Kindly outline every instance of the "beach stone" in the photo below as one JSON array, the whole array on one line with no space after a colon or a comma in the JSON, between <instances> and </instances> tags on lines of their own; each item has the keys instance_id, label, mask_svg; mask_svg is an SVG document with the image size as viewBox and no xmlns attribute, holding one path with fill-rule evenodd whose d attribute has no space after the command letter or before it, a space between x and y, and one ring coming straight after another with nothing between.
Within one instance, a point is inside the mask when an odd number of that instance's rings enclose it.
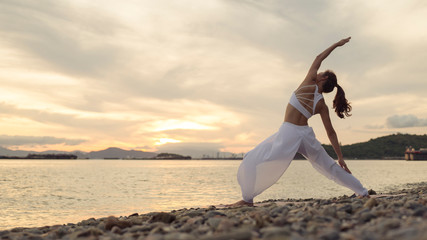
<instances>
[{"instance_id":1,"label":"beach stone","mask_svg":"<svg viewBox=\"0 0 427 240\"><path fill-rule=\"evenodd\" d=\"M361 223L365 223L370 221L371 219L375 218L375 215L371 214L373 213L367 212L363 212L360 216L359 220Z\"/></svg>"},{"instance_id":2,"label":"beach stone","mask_svg":"<svg viewBox=\"0 0 427 240\"><path fill-rule=\"evenodd\" d=\"M340 239L340 235L338 231L332 230L327 230L326 232L322 233L319 235L319 239L324 240L336 240Z\"/></svg>"},{"instance_id":3,"label":"beach stone","mask_svg":"<svg viewBox=\"0 0 427 240\"><path fill-rule=\"evenodd\" d=\"M77 225L80 226L97 226L99 224L95 218L89 218L91 219L84 220L78 223Z\"/></svg>"},{"instance_id":4,"label":"beach stone","mask_svg":"<svg viewBox=\"0 0 427 240\"><path fill-rule=\"evenodd\" d=\"M251 240L252 238L252 234L250 230L248 229L239 229L231 232L213 235L211 236L204 236L199 239L203 240Z\"/></svg>"},{"instance_id":5,"label":"beach stone","mask_svg":"<svg viewBox=\"0 0 427 240\"><path fill-rule=\"evenodd\" d=\"M173 222L176 218L176 216L172 214L164 212L160 212L153 215L152 216L150 220L150 222L160 222L169 223Z\"/></svg>"},{"instance_id":6,"label":"beach stone","mask_svg":"<svg viewBox=\"0 0 427 240\"><path fill-rule=\"evenodd\" d=\"M269 215L272 217L274 217L282 215L287 215L289 211L289 210L288 206L284 205L286 206L281 206L274 208L271 210Z\"/></svg>"},{"instance_id":7,"label":"beach stone","mask_svg":"<svg viewBox=\"0 0 427 240\"><path fill-rule=\"evenodd\" d=\"M282 216L278 217L274 219L273 220L273 225L276 226L283 226L289 224L288 220L286 216Z\"/></svg>"},{"instance_id":8,"label":"beach stone","mask_svg":"<svg viewBox=\"0 0 427 240\"><path fill-rule=\"evenodd\" d=\"M377 192L375 190L371 189L369 189L368 192L369 195L377 195Z\"/></svg>"},{"instance_id":9,"label":"beach stone","mask_svg":"<svg viewBox=\"0 0 427 240\"><path fill-rule=\"evenodd\" d=\"M175 231L176 230L167 225L163 225L165 226L158 226L152 229L149 233L149 235L161 234L162 235Z\"/></svg>"},{"instance_id":10,"label":"beach stone","mask_svg":"<svg viewBox=\"0 0 427 240\"><path fill-rule=\"evenodd\" d=\"M415 209L413 215L413 216L417 216L422 217L426 215L427 215L427 207L421 205L421 206Z\"/></svg>"},{"instance_id":11,"label":"beach stone","mask_svg":"<svg viewBox=\"0 0 427 240\"><path fill-rule=\"evenodd\" d=\"M268 240L283 239L289 239L291 235L291 229L288 227L267 227L260 230L262 237L262 239Z\"/></svg>"},{"instance_id":12,"label":"beach stone","mask_svg":"<svg viewBox=\"0 0 427 240\"><path fill-rule=\"evenodd\" d=\"M407 201L404 205L404 207L410 209L414 210L420 207L423 207L423 205L419 203L417 202L419 201L409 200L411 201Z\"/></svg>"},{"instance_id":13,"label":"beach stone","mask_svg":"<svg viewBox=\"0 0 427 240\"><path fill-rule=\"evenodd\" d=\"M393 218L391 219L386 219L379 222L378 226L378 230L383 233L384 233L390 230L390 229L394 229L400 227L400 220L398 219Z\"/></svg>"},{"instance_id":14,"label":"beach stone","mask_svg":"<svg viewBox=\"0 0 427 240\"><path fill-rule=\"evenodd\" d=\"M122 229L125 228L131 227L132 225L132 223L126 220L120 220L115 217L111 216L105 220L105 230L110 230L115 226L116 226Z\"/></svg>"},{"instance_id":15,"label":"beach stone","mask_svg":"<svg viewBox=\"0 0 427 240\"><path fill-rule=\"evenodd\" d=\"M399 230L388 232L390 233L386 235L391 239L416 239L418 232L416 228L413 228L412 227L408 228L398 229Z\"/></svg>"},{"instance_id":16,"label":"beach stone","mask_svg":"<svg viewBox=\"0 0 427 240\"><path fill-rule=\"evenodd\" d=\"M143 217L137 216L132 216L128 218L128 221L132 223L132 225L141 225L149 219Z\"/></svg>"},{"instance_id":17,"label":"beach stone","mask_svg":"<svg viewBox=\"0 0 427 240\"><path fill-rule=\"evenodd\" d=\"M223 213L218 211L210 211L206 213L205 216L207 218L211 218L217 216L225 216L227 215Z\"/></svg>"},{"instance_id":18,"label":"beach stone","mask_svg":"<svg viewBox=\"0 0 427 240\"><path fill-rule=\"evenodd\" d=\"M70 238L73 239L85 238L92 237L96 237L100 236L104 234L102 231L97 228L91 227L91 228L84 230L75 232L71 234Z\"/></svg>"},{"instance_id":19,"label":"beach stone","mask_svg":"<svg viewBox=\"0 0 427 240\"><path fill-rule=\"evenodd\" d=\"M204 218L200 216L196 216L198 217L195 217L188 219L186 223L192 225L201 225L203 222Z\"/></svg>"},{"instance_id":20,"label":"beach stone","mask_svg":"<svg viewBox=\"0 0 427 240\"><path fill-rule=\"evenodd\" d=\"M328 206L324 208L322 212L323 215L334 217L336 216L336 212L337 212L336 206Z\"/></svg>"},{"instance_id":21,"label":"beach stone","mask_svg":"<svg viewBox=\"0 0 427 240\"><path fill-rule=\"evenodd\" d=\"M374 198L370 198L368 201L367 200L363 206L371 209L375 206L379 205L378 204L377 200Z\"/></svg>"},{"instance_id":22,"label":"beach stone","mask_svg":"<svg viewBox=\"0 0 427 240\"><path fill-rule=\"evenodd\" d=\"M25 230L26 229L28 228L18 227L16 228L11 229L11 232L15 232L13 233L17 232L21 232Z\"/></svg>"},{"instance_id":23,"label":"beach stone","mask_svg":"<svg viewBox=\"0 0 427 240\"><path fill-rule=\"evenodd\" d=\"M44 232L36 228L29 228L22 231L24 232L36 235L40 235L44 233Z\"/></svg>"},{"instance_id":24,"label":"beach stone","mask_svg":"<svg viewBox=\"0 0 427 240\"><path fill-rule=\"evenodd\" d=\"M190 234L186 233L173 232L173 233L166 234L163 238L165 240L195 240L198 239L194 236Z\"/></svg>"},{"instance_id":25,"label":"beach stone","mask_svg":"<svg viewBox=\"0 0 427 240\"><path fill-rule=\"evenodd\" d=\"M238 211L242 213L247 212L255 211L256 210L255 207L245 206L237 208ZM234 210L236 210L235 208Z\"/></svg>"},{"instance_id":26,"label":"beach stone","mask_svg":"<svg viewBox=\"0 0 427 240\"><path fill-rule=\"evenodd\" d=\"M353 212L353 206L350 204L346 204L338 208L338 211L343 211L350 214Z\"/></svg>"},{"instance_id":27,"label":"beach stone","mask_svg":"<svg viewBox=\"0 0 427 240\"><path fill-rule=\"evenodd\" d=\"M142 240L163 240L163 236L159 234L153 234L155 235L150 235L146 237L141 239Z\"/></svg>"},{"instance_id":28,"label":"beach stone","mask_svg":"<svg viewBox=\"0 0 427 240\"><path fill-rule=\"evenodd\" d=\"M121 234L122 232L121 228L117 226L113 226L111 230L112 233L117 234Z\"/></svg>"},{"instance_id":29,"label":"beach stone","mask_svg":"<svg viewBox=\"0 0 427 240\"><path fill-rule=\"evenodd\" d=\"M185 216L188 216L192 218L197 216L201 216L205 214L206 210L204 209L196 209L198 210L193 210L188 212L188 213L185 214Z\"/></svg>"},{"instance_id":30,"label":"beach stone","mask_svg":"<svg viewBox=\"0 0 427 240\"><path fill-rule=\"evenodd\" d=\"M293 231L300 232L304 232L304 231L307 227L307 223L303 222L301 222L297 221L299 222L294 222L291 224L291 228Z\"/></svg>"},{"instance_id":31,"label":"beach stone","mask_svg":"<svg viewBox=\"0 0 427 240\"><path fill-rule=\"evenodd\" d=\"M215 230L216 228L217 230L217 228L219 224L222 220L222 218L220 217L212 217L214 218L210 218L205 222L210 226Z\"/></svg>"},{"instance_id":32,"label":"beach stone","mask_svg":"<svg viewBox=\"0 0 427 240\"><path fill-rule=\"evenodd\" d=\"M234 228L234 222L232 220L225 218L223 218L218 224L217 229L216 227L216 231L221 232L225 232L229 231Z\"/></svg>"}]
</instances>

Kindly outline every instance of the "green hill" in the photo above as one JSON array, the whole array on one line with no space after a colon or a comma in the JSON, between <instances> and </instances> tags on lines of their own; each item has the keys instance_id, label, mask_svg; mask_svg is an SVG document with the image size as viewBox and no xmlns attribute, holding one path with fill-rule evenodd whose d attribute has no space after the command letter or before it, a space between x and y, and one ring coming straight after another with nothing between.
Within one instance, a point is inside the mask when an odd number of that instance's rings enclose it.
<instances>
[{"instance_id":1,"label":"green hill","mask_svg":"<svg viewBox=\"0 0 427 240\"><path fill-rule=\"evenodd\" d=\"M395 134L391 135L372 139L366 142L347 145L341 146L344 158L349 159L378 159L404 157L404 153L407 146L411 146L416 149L423 148L427 148L427 134L422 135L400 134ZM336 155L331 145L323 145L330 156L336 159Z\"/></svg>"}]
</instances>

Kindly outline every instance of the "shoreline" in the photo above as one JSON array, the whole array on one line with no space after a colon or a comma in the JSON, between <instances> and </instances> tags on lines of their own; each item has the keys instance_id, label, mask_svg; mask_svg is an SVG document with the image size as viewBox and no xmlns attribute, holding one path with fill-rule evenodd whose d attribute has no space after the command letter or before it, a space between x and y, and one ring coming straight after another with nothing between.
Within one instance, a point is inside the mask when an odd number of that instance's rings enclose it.
<instances>
[{"instance_id":1,"label":"shoreline","mask_svg":"<svg viewBox=\"0 0 427 240\"><path fill-rule=\"evenodd\" d=\"M135 213L129 216L116 217L92 218L73 224L26 228L21 227L0 231L0 239L131 239L164 240L185 239L224 240L235 239L239 240L276 239L348 239L413 239L417 240L426 239L427 233L427 182L412 184L406 184L407 188L379 194L368 198L360 199L343 196L326 199L290 199L268 200L256 203L255 207L226 208L215 206L174 210L169 212L153 212L142 214Z\"/></svg>"}]
</instances>

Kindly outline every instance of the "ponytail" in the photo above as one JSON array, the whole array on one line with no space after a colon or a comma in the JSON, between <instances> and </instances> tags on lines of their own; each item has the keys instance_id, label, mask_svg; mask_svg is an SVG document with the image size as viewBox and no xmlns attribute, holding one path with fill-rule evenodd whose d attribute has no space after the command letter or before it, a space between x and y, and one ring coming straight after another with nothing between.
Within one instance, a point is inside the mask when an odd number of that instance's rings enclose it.
<instances>
[{"instance_id":1,"label":"ponytail","mask_svg":"<svg viewBox=\"0 0 427 240\"><path fill-rule=\"evenodd\" d=\"M337 84L336 83L337 91L336 95L333 101L333 108L334 108L336 113L340 118L344 118L344 114L347 118L348 117L352 115L349 113L352 109L352 106L351 108L350 104L345 97L345 93L341 86L340 86Z\"/></svg>"}]
</instances>

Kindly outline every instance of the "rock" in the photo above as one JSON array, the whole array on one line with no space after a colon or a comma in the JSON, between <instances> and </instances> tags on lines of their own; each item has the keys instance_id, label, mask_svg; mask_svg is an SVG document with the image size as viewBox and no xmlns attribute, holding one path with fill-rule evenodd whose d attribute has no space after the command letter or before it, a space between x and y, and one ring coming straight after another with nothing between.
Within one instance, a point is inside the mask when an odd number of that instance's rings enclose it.
<instances>
[{"instance_id":1,"label":"rock","mask_svg":"<svg viewBox=\"0 0 427 240\"><path fill-rule=\"evenodd\" d=\"M417 229L413 228L405 228L403 229L399 229L395 231L391 231L386 235L391 239L416 239L416 236L419 235Z\"/></svg>"},{"instance_id":2,"label":"rock","mask_svg":"<svg viewBox=\"0 0 427 240\"><path fill-rule=\"evenodd\" d=\"M77 224L77 225L82 226L96 226L100 223L94 218L89 218L91 219L84 220Z\"/></svg>"},{"instance_id":3,"label":"rock","mask_svg":"<svg viewBox=\"0 0 427 240\"><path fill-rule=\"evenodd\" d=\"M414 211L413 216L423 217L424 216L427 214L427 207L423 206L421 206L417 208Z\"/></svg>"},{"instance_id":4,"label":"rock","mask_svg":"<svg viewBox=\"0 0 427 240\"><path fill-rule=\"evenodd\" d=\"M186 233L173 232L173 233L166 234L163 239L166 240L196 240L196 237L190 234Z\"/></svg>"},{"instance_id":5,"label":"rock","mask_svg":"<svg viewBox=\"0 0 427 240\"><path fill-rule=\"evenodd\" d=\"M69 238L74 239L81 238L96 237L96 238L104 234L102 231L97 228L91 227L91 228L81 231L73 232L75 233L71 234L71 237Z\"/></svg>"},{"instance_id":6,"label":"rock","mask_svg":"<svg viewBox=\"0 0 427 240\"><path fill-rule=\"evenodd\" d=\"M155 235L150 235L145 238L140 239L143 240L141 239L145 240L163 240L163 236L159 234Z\"/></svg>"},{"instance_id":7,"label":"rock","mask_svg":"<svg viewBox=\"0 0 427 240\"><path fill-rule=\"evenodd\" d=\"M368 194L371 195L377 195L377 192L372 189L370 189L369 191L368 189Z\"/></svg>"},{"instance_id":8,"label":"rock","mask_svg":"<svg viewBox=\"0 0 427 240\"><path fill-rule=\"evenodd\" d=\"M251 240L252 238L252 234L250 230L248 229L239 229L228 233L224 233L211 236L206 236L199 239L203 240Z\"/></svg>"},{"instance_id":9,"label":"rock","mask_svg":"<svg viewBox=\"0 0 427 240\"><path fill-rule=\"evenodd\" d=\"M160 213L155 214L151 217L150 222L158 222L169 223L173 222L176 218L176 216L172 214L164 212L160 212Z\"/></svg>"},{"instance_id":10,"label":"rock","mask_svg":"<svg viewBox=\"0 0 427 240\"><path fill-rule=\"evenodd\" d=\"M273 221L273 225L278 226L283 226L289 224L287 217L283 216L282 216L275 218Z\"/></svg>"},{"instance_id":11,"label":"rock","mask_svg":"<svg viewBox=\"0 0 427 240\"><path fill-rule=\"evenodd\" d=\"M218 211L210 211L206 213L205 216L205 217L210 218L217 216L227 216L223 213Z\"/></svg>"},{"instance_id":12,"label":"rock","mask_svg":"<svg viewBox=\"0 0 427 240\"><path fill-rule=\"evenodd\" d=\"M188 216L192 218L192 217L201 216L205 214L206 210L204 209L196 209L198 210L193 210L186 213L185 216Z\"/></svg>"},{"instance_id":13,"label":"rock","mask_svg":"<svg viewBox=\"0 0 427 240\"><path fill-rule=\"evenodd\" d=\"M391 219L385 219L379 222L378 226L378 230L382 233L385 233L391 229L394 229L399 227L400 225L400 220L398 219L394 219L395 218Z\"/></svg>"},{"instance_id":14,"label":"rock","mask_svg":"<svg viewBox=\"0 0 427 240\"><path fill-rule=\"evenodd\" d=\"M423 205L419 203L417 202L419 201L409 200L411 201L407 201L404 205L404 207L410 209L414 210L420 207L423 207Z\"/></svg>"},{"instance_id":15,"label":"rock","mask_svg":"<svg viewBox=\"0 0 427 240\"><path fill-rule=\"evenodd\" d=\"M234 222L231 220L226 218L222 218L220 222L219 222L217 227L216 230L218 232L225 232L229 231L234 228Z\"/></svg>"},{"instance_id":16,"label":"rock","mask_svg":"<svg viewBox=\"0 0 427 240\"><path fill-rule=\"evenodd\" d=\"M336 216L336 211L337 211L335 206L327 206L327 208L326 206L324 210L323 208L322 214L324 215L333 217Z\"/></svg>"},{"instance_id":17,"label":"rock","mask_svg":"<svg viewBox=\"0 0 427 240\"><path fill-rule=\"evenodd\" d=\"M115 226L116 226L122 229L125 228L131 227L132 225L132 223L126 220L120 220L115 217L111 216L112 217L108 217L105 222L105 230L110 230Z\"/></svg>"},{"instance_id":18,"label":"rock","mask_svg":"<svg viewBox=\"0 0 427 240\"><path fill-rule=\"evenodd\" d=\"M379 205L378 204L377 200L374 198L370 198L363 206L371 209L372 208L375 206Z\"/></svg>"},{"instance_id":19,"label":"rock","mask_svg":"<svg viewBox=\"0 0 427 240\"><path fill-rule=\"evenodd\" d=\"M218 217L212 217L214 218L210 218L206 221L207 225L210 225L208 226L212 227L212 229L216 230L219 224L222 220L222 218Z\"/></svg>"},{"instance_id":20,"label":"rock","mask_svg":"<svg viewBox=\"0 0 427 240\"><path fill-rule=\"evenodd\" d=\"M117 226L113 226L111 230L112 233L117 234L121 234L122 232L121 228Z\"/></svg>"},{"instance_id":21,"label":"rock","mask_svg":"<svg viewBox=\"0 0 427 240\"><path fill-rule=\"evenodd\" d=\"M353 212L353 208L351 204L347 204L343 206L342 205L339 209L338 207L338 211L343 211L347 213L351 213L350 214Z\"/></svg>"},{"instance_id":22,"label":"rock","mask_svg":"<svg viewBox=\"0 0 427 240\"><path fill-rule=\"evenodd\" d=\"M340 235L338 231L332 230L327 230L327 231L319 235L319 239L324 240L336 240L340 239Z\"/></svg>"},{"instance_id":23,"label":"rock","mask_svg":"<svg viewBox=\"0 0 427 240\"><path fill-rule=\"evenodd\" d=\"M282 239L286 239L286 238L291 236L291 229L288 227L267 227L260 230L262 237L262 239L271 240L275 239L279 239L280 236L281 238Z\"/></svg>"},{"instance_id":24,"label":"rock","mask_svg":"<svg viewBox=\"0 0 427 240\"><path fill-rule=\"evenodd\" d=\"M134 213L130 215L127 217L132 217L139 216L139 214L138 213Z\"/></svg>"},{"instance_id":25,"label":"rock","mask_svg":"<svg viewBox=\"0 0 427 240\"><path fill-rule=\"evenodd\" d=\"M370 221L371 219L375 218L375 215L374 215L369 212L363 212L360 216L359 220L361 223L365 223Z\"/></svg>"}]
</instances>

